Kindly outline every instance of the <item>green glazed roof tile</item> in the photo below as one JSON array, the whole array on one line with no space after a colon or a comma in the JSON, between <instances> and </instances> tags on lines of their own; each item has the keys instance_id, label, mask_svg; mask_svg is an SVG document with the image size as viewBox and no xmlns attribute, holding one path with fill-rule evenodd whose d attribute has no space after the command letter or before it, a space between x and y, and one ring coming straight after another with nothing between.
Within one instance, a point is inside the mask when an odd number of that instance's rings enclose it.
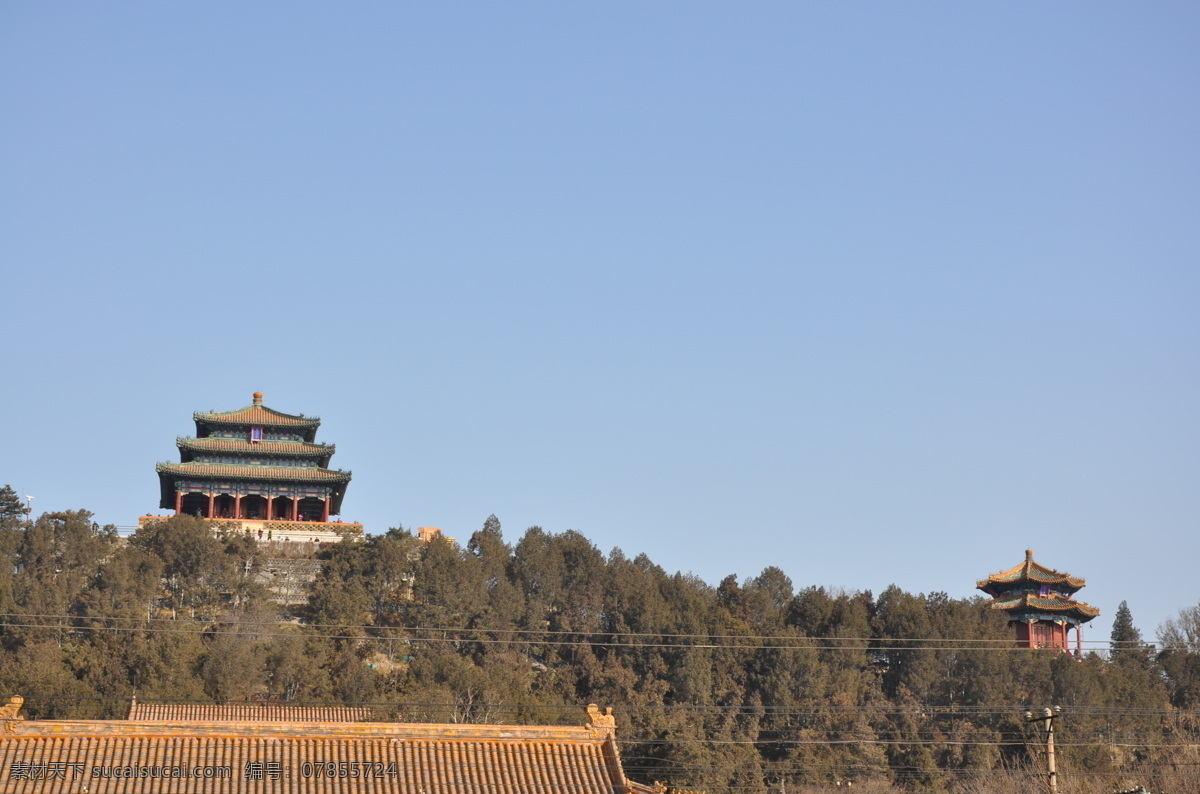
<instances>
[{"instance_id":1,"label":"green glazed roof tile","mask_svg":"<svg viewBox=\"0 0 1200 794\"><path fill-rule=\"evenodd\" d=\"M325 482L329 483L348 482L351 478L351 473L347 471L331 471L326 469L282 466L192 463L158 463L156 469L159 473L180 476L198 477L208 479L238 479L284 481Z\"/></svg>"}]
</instances>

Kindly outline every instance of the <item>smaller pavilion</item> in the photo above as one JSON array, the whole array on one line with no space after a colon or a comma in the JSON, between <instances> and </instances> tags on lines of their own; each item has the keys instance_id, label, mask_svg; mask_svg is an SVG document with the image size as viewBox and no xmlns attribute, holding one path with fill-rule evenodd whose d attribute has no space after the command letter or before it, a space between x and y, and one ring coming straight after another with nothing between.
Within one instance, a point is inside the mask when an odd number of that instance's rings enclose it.
<instances>
[{"instance_id":1,"label":"smaller pavilion","mask_svg":"<svg viewBox=\"0 0 1200 794\"><path fill-rule=\"evenodd\" d=\"M1034 561L1032 550L1026 550L1023 563L977 582L977 588L992 597L986 608L1006 613L1020 647L1069 650L1068 631L1073 627L1076 632L1076 654L1082 654L1082 625L1100 615L1100 609L1075 600L1071 597L1086 584L1085 580L1044 566Z\"/></svg>"}]
</instances>

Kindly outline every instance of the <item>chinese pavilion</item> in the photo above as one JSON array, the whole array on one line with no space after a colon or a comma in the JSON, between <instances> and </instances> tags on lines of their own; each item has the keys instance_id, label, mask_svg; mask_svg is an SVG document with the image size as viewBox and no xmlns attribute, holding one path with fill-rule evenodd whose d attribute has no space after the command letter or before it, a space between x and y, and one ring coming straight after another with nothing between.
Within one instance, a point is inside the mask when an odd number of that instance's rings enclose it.
<instances>
[{"instance_id":1,"label":"chinese pavilion","mask_svg":"<svg viewBox=\"0 0 1200 794\"><path fill-rule=\"evenodd\" d=\"M1010 626L1015 628L1017 642L1020 647L1069 649L1068 632L1074 626L1076 633L1076 653L1082 653L1081 625L1100 615L1099 609L1085 603L1073 600L1072 595L1086 585L1085 580L1049 568L1034 561L1032 550L1026 550L1025 562L977 582L977 588L991 596L993 600L987 604L987 609L998 610L1008 615Z\"/></svg>"},{"instance_id":2,"label":"chinese pavilion","mask_svg":"<svg viewBox=\"0 0 1200 794\"><path fill-rule=\"evenodd\" d=\"M176 438L181 462L157 464L161 493L160 506L176 514L203 517L227 530L257 532L260 538L328 540L347 534L362 534L362 525L331 521L331 516L339 514L351 472L327 468L336 447L314 441L320 418L283 413L262 405L262 392L255 392L252 405L232 411L195 413L196 436Z\"/></svg>"}]
</instances>

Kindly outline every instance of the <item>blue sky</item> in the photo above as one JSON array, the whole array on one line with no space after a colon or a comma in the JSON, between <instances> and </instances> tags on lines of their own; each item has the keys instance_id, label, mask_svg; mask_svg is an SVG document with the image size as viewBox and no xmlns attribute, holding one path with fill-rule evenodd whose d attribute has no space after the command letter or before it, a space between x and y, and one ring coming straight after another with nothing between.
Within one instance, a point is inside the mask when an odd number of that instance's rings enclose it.
<instances>
[{"instance_id":1,"label":"blue sky","mask_svg":"<svg viewBox=\"0 0 1200 794\"><path fill-rule=\"evenodd\" d=\"M339 445L334 464L354 471L342 514L375 530L431 524L464 539L494 512L513 541L530 525L583 532L605 551L615 546L713 582L779 565L801 586L972 594L975 579L1018 563L1029 546L1041 561L1089 579L1081 597L1104 610L1085 638L1104 639L1122 598L1143 632L1199 599L1200 405L1200 222L1200 10L1193 4L383 4L6 4L0 5L0 257L7 386L0 395L0 480L35 498L35 509L90 508L100 521L126 525L158 503L154 462L178 458L173 438L193 432L192 411L242 407L258 389L272 408L322 416L321 438Z\"/></svg>"}]
</instances>

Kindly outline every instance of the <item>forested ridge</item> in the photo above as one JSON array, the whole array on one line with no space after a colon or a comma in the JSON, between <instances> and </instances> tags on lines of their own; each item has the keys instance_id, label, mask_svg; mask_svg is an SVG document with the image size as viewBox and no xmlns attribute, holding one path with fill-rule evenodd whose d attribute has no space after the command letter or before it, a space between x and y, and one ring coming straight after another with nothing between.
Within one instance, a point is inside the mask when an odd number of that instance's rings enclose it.
<instances>
[{"instance_id":1,"label":"forested ridge","mask_svg":"<svg viewBox=\"0 0 1200 794\"><path fill-rule=\"evenodd\" d=\"M740 580L732 574L716 586L616 550L605 555L578 531L552 535L534 526L510 544L494 516L461 547L444 539L424 544L403 529L321 549L323 569L306 604L283 608L254 579L267 551L245 536L216 537L196 518L169 518L123 539L84 512L47 513L31 521L10 489L0 495L0 641L0 695L23 694L27 718L123 718L133 693L141 700L231 701L264 696L288 701L371 705L380 720L582 724L585 703L614 707L625 770L636 780L717 792L780 792L850 781L858 790L1037 790L1040 739L1023 712L1054 704L1064 709L1057 731L1063 791L1113 791L1135 780L1157 791L1200 792L1200 604L1162 627L1157 648L1145 646L1125 606L1114 630L1114 651L1103 656L1014 649L1002 618L981 608L983 601L901 591L839 592L796 585L777 567ZM1010 787L988 788L1006 775L1018 776Z\"/></svg>"}]
</instances>

